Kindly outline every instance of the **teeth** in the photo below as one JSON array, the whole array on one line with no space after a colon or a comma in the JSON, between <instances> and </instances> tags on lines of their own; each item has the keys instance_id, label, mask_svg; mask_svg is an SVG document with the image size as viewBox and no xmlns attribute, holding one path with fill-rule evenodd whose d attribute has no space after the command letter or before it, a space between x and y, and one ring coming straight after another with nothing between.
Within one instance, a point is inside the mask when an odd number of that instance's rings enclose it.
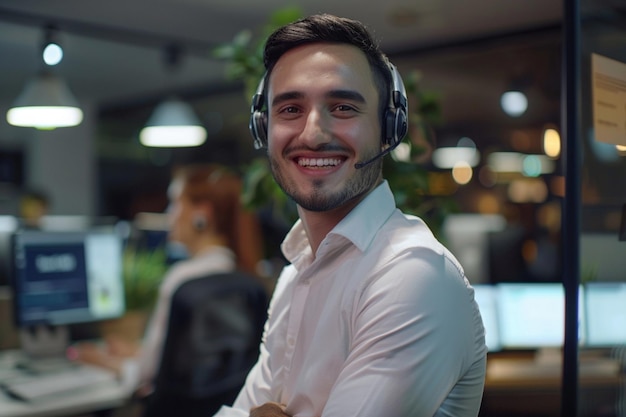
<instances>
[{"instance_id":1,"label":"teeth","mask_svg":"<svg viewBox=\"0 0 626 417\"><path fill-rule=\"evenodd\" d=\"M301 158L298 160L298 164L303 167L317 167L332 166L336 166L340 164L340 159L330 158Z\"/></svg>"}]
</instances>

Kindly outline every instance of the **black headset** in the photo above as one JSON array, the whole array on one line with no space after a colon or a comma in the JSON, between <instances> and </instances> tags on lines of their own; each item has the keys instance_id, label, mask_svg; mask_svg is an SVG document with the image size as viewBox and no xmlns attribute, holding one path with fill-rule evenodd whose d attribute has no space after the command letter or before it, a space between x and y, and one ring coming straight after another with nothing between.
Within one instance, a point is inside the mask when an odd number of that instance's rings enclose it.
<instances>
[{"instance_id":1,"label":"black headset","mask_svg":"<svg viewBox=\"0 0 626 417\"><path fill-rule=\"evenodd\" d=\"M406 94L406 90L400 74L395 66L391 63L387 62L390 73L392 84L390 91L389 104L385 111L382 129L382 145L386 147L390 150L396 147L402 140L406 134L408 129L408 102ZM263 109L265 102L265 88L267 72L263 77L258 85L255 93L252 98L251 113L249 124L249 129L253 137L255 149L260 149L267 146L267 111Z\"/></svg>"}]
</instances>

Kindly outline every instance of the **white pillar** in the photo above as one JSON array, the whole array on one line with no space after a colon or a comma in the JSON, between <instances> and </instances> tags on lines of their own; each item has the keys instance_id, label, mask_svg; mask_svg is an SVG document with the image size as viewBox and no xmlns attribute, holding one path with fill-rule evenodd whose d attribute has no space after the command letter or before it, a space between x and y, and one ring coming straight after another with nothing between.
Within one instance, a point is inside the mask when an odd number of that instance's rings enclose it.
<instances>
[{"instance_id":1,"label":"white pillar","mask_svg":"<svg viewBox=\"0 0 626 417\"><path fill-rule=\"evenodd\" d=\"M51 201L50 214L77 215L95 216L97 162L96 155L95 118L91 106L81 102L81 107L84 113L84 118L81 124L74 127L60 128L49 131L35 131L29 141L26 156L26 175L25 182L27 186L35 187L44 191L49 195Z\"/></svg>"}]
</instances>

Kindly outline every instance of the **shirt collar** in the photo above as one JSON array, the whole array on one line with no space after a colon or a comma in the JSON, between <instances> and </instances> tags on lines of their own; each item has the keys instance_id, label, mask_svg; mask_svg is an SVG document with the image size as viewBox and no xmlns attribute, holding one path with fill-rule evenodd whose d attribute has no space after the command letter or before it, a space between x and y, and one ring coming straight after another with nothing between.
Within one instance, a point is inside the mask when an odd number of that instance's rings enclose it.
<instances>
[{"instance_id":1,"label":"shirt collar","mask_svg":"<svg viewBox=\"0 0 626 417\"><path fill-rule=\"evenodd\" d=\"M365 251L372 241L380 228L396 209L395 200L387 181L385 180L370 193L335 226L322 242L320 248L324 247L324 242L336 236L341 236L353 243L361 251ZM312 259L312 252L300 218L288 233L281 246L284 255L290 262L295 263L304 256Z\"/></svg>"}]
</instances>

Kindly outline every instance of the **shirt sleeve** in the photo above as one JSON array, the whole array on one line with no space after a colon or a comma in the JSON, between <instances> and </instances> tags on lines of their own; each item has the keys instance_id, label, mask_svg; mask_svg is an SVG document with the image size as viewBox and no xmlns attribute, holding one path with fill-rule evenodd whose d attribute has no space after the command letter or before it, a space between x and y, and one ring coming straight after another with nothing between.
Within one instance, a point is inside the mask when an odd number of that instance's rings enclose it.
<instances>
[{"instance_id":1,"label":"shirt sleeve","mask_svg":"<svg viewBox=\"0 0 626 417\"><path fill-rule=\"evenodd\" d=\"M422 254L408 253L392 265L384 266L364 289L356 302L352 316L352 334L349 352L322 413L322 417L379 417L384 415L395 416L431 417L446 407L445 402L457 382L474 364L480 340L477 330L478 325L482 326L479 313L473 306L472 292L457 264L433 251L422 249ZM456 409L449 415L464 416L472 415ZM467 394L480 397L483 388L478 385L475 392ZM476 369L476 378L483 376L481 369ZM468 401L468 409L476 405L474 401Z\"/></svg>"}]
</instances>

